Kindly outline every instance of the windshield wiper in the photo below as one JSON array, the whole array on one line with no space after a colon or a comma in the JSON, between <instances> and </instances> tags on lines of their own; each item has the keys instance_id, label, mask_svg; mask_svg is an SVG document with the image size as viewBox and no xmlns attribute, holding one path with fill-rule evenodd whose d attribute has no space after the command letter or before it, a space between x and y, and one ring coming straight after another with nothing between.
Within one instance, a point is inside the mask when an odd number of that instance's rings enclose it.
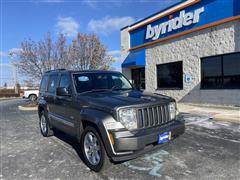
<instances>
[{"instance_id":1,"label":"windshield wiper","mask_svg":"<svg viewBox=\"0 0 240 180\"><path fill-rule=\"evenodd\" d=\"M121 88L113 87L110 89L94 89L86 91L85 91L77 94L84 94L89 93L100 92L111 91L109 92L114 91L122 91L120 90L124 91L133 89L131 88Z\"/></svg>"},{"instance_id":2,"label":"windshield wiper","mask_svg":"<svg viewBox=\"0 0 240 180\"><path fill-rule=\"evenodd\" d=\"M127 90L131 90L133 88L119 88L116 86L114 86L110 89L113 91Z\"/></svg>"},{"instance_id":3,"label":"windshield wiper","mask_svg":"<svg viewBox=\"0 0 240 180\"><path fill-rule=\"evenodd\" d=\"M78 94L92 93L97 92L111 91L111 89L91 89L93 90L85 91Z\"/></svg>"}]
</instances>

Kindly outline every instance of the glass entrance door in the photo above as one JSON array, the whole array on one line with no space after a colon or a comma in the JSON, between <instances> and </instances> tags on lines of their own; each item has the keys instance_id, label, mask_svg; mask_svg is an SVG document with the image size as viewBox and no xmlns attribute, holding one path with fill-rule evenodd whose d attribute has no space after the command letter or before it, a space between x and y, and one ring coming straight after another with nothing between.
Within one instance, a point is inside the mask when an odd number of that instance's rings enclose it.
<instances>
[{"instance_id":1,"label":"glass entrance door","mask_svg":"<svg viewBox=\"0 0 240 180\"><path fill-rule=\"evenodd\" d=\"M132 75L133 85L137 88L141 89L145 89L145 68L140 68L136 69L132 69Z\"/></svg>"}]
</instances>

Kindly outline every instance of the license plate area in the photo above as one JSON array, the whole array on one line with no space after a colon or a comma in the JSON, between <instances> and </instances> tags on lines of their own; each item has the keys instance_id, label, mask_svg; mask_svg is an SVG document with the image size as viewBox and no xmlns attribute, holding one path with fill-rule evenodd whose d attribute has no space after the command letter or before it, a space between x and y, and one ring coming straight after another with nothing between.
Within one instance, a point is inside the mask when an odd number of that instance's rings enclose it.
<instances>
[{"instance_id":1,"label":"license plate area","mask_svg":"<svg viewBox=\"0 0 240 180\"><path fill-rule=\"evenodd\" d=\"M158 144L162 144L167 142L171 140L171 132L165 132L163 133L158 135Z\"/></svg>"}]
</instances>

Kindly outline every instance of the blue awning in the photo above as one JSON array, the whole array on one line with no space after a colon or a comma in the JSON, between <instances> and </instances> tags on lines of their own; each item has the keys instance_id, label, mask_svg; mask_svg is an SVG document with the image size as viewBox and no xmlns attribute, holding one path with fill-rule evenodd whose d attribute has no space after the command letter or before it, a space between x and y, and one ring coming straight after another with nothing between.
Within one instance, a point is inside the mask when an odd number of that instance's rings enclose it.
<instances>
[{"instance_id":1,"label":"blue awning","mask_svg":"<svg viewBox=\"0 0 240 180\"><path fill-rule=\"evenodd\" d=\"M129 67L144 66L145 66L145 49L141 49L139 50L131 51L126 58L122 64L123 69L124 68Z\"/></svg>"}]
</instances>

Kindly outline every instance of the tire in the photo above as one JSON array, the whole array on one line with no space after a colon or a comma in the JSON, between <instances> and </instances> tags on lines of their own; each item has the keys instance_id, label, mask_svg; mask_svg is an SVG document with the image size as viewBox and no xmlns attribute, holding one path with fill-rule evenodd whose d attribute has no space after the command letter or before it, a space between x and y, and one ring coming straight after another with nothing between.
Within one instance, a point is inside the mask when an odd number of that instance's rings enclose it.
<instances>
[{"instance_id":1,"label":"tire","mask_svg":"<svg viewBox=\"0 0 240 180\"><path fill-rule=\"evenodd\" d=\"M47 117L44 112L43 110L40 115L39 122L40 131L41 133L44 137L48 137L53 135L53 131L50 127L49 125L49 121Z\"/></svg>"},{"instance_id":2,"label":"tire","mask_svg":"<svg viewBox=\"0 0 240 180\"><path fill-rule=\"evenodd\" d=\"M83 152L83 157L86 165L92 170L96 172L99 172L107 169L111 164L105 150L105 148L101 138L99 134L95 128L91 126L87 126L84 130L83 134L82 134L80 143L82 152ZM95 149L92 147L88 147L92 145L87 146L87 144L92 143L94 144L95 141ZM92 136L92 142L90 141L89 136ZM94 160L92 159L95 159L95 163L94 164ZM94 156L95 158L90 158ZM97 158L99 155L99 161L98 158ZM90 152L93 151L92 153ZM95 152L95 156L94 154Z\"/></svg>"},{"instance_id":3,"label":"tire","mask_svg":"<svg viewBox=\"0 0 240 180\"><path fill-rule=\"evenodd\" d=\"M35 102L37 100L37 96L35 94L31 94L29 97L29 99L33 102Z\"/></svg>"}]
</instances>

